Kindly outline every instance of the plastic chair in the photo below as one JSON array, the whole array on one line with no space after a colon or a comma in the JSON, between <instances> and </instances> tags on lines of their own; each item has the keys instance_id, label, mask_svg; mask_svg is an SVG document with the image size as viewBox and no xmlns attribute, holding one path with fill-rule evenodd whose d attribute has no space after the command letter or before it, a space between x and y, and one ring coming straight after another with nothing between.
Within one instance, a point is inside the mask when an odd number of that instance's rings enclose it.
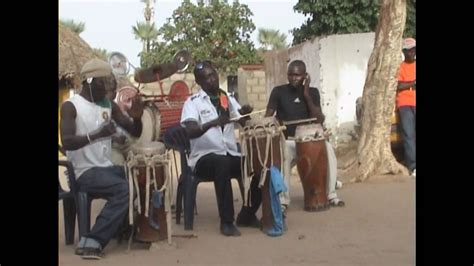
<instances>
[{"instance_id":1,"label":"plastic chair","mask_svg":"<svg viewBox=\"0 0 474 266\"><path fill-rule=\"evenodd\" d=\"M65 228L65 239L66 245L70 245L74 243L75 226L76 218L76 207L74 193L76 190L75 183L75 177L72 164L70 162L63 160L59 160L57 165L61 166L66 167L67 174L70 191L64 191L59 182L59 174L58 177L58 200L63 200L64 230ZM71 180L74 180L72 183Z\"/></svg>"},{"instance_id":2,"label":"plastic chair","mask_svg":"<svg viewBox=\"0 0 474 266\"><path fill-rule=\"evenodd\" d=\"M204 182L212 182L213 178L197 176L188 165L187 160L190 153L190 143L185 128L180 125L176 125L168 129L163 136L163 140L167 148L179 151L181 160L181 175L180 175L177 189L176 208L176 223L180 225L181 212L184 208L184 230L193 230L194 215L194 211L196 207L196 194L199 183ZM244 200L244 186L242 180L238 176L234 177L238 182L242 198Z\"/></svg>"}]
</instances>

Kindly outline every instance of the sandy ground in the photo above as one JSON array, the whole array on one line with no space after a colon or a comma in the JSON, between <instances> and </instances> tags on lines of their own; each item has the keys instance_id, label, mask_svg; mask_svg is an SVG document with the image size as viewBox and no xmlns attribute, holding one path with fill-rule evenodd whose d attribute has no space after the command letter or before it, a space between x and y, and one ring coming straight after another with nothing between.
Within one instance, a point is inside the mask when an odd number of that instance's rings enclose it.
<instances>
[{"instance_id":1,"label":"sandy ground","mask_svg":"<svg viewBox=\"0 0 474 266\"><path fill-rule=\"evenodd\" d=\"M183 224L178 225L173 222L173 234L182 234L195 233L197 238L173 238L173 245L169 246L165 243L160 243L150 250L139 244L133 244L130 252L126 253L128 243L117 244L116 240L112 240L105 250L106 257L97 261L87 261L74 254L75 245L65 246L62 210L62 202L59 202L59 265L237 265L414 265L415 259L415 180L408 177L394 176L373 178L363 183L344 184L343 188L338 191L339 196L347 202L344 208L336 207L324 212L312 213L303 211L303 191L298 176L292 176L291 183L292 201L287 220L289 230L283 236L273 238L267 236L257 229L241 228L242 237L224 237L219 232L219 222L214 190L212 183L203 183L198 187L197 206L199 214L195 218L193 231L184 231ZM239 195L237 183L233 181L236 214L240 209L242 202ZM93 218L98 212L105 201L97 200L93 202Z\"/></svg>"}]
</instances>

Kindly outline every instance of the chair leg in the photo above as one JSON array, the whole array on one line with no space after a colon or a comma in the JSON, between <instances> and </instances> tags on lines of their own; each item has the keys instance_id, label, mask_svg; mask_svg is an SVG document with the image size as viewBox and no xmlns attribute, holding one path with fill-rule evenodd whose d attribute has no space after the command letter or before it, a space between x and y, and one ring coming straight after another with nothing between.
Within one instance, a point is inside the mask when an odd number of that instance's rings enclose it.
<instances>
[{"instance_id":1,"label":"chair leg","mask_svg":"<svg viewBox=\"0 0 474 266\"><path fill-rule=\"evenodd\" d=\"M177 189L176 202L176 208L175 212L176 216L176 224L180 224L182 208L183 206L183 182L179 182L178 185Z\"/></svg>"},{"instance_id":2,"label":"chair leg","mask_svg":"<svg viewBox=\"0 0 474 266\"><path fill-rule=\"evenodd\" d=\"M184 222L185 224L184 229L187 230L193 230L194 213L196 198L196 192L198 184L199 183L196 178L192 175L190 175L188 179L187 177L187 182L185 185L184 207Z\"/></svg>"},{"instance_id":3,"label":"chair leg","mask_svg":"<svg viewBox=\"0 0 474 266\"><path fill-rule=\"evenodd\" d=\"M64 217L65 237L65 241L66 245L70 245L74 243L75 228L76 212L76 208L74 199L70 198L67 198L63 199L63 213Z\"/></svg>"}]
</instances>

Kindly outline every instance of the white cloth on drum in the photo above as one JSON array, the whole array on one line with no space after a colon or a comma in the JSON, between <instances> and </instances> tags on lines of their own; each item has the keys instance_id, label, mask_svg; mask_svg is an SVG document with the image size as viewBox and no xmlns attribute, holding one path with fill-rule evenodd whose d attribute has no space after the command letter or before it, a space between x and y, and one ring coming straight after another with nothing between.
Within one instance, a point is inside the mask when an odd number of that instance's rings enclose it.
<instances>
[{"instance_id":1,"label":"white cloth on drum","mask_svg":"<svg viewBox=\"0 0 474 266\"><path fill-rule=\"evenodd\" d=\"M290 206L290 180L291 172L292 168L296 166L296 144L294 140L286 140L285 143L286 149L284 173L285 184L288 188L286 192L280 193L280 200L282 205ZM328 199L331 200L337 197L336 189L337 173L337 159L333 148L331 144L327 141L325 141L328 159L328 195Z\"/></svg>"},{"instance_id":2,"label":"white cloth on drum","mask_svg":"<svg viewBox=\"0 0 474 266\"><path fill-rule=\"evenodd\" d=\"M203 156L210 153L214 153L220 155L225 155L228 153L234 156L240 156L241 154L238 150L234 130L234 123L229 123L225 125L224 130L219 127L211 127L208 131L198 138L190 139L191 151L188 162L188 165L193 169L198 160ZM195 121L200 125L218 118L218 115L216 109L211 102L209 97L205 91L200 89L197 93L187 99L184 104L181 116L181 123L189 121ZM229 97L229 104L230 118L237 118L241 116L238 111L241 107L233 97Z\"/></svg>"}]
</instances>

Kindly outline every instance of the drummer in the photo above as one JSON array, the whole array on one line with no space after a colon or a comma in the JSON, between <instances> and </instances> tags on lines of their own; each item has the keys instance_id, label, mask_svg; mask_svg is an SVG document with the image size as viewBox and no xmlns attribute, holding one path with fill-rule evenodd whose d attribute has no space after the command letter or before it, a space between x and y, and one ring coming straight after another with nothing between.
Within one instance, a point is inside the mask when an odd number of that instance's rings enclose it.
<instances>
[{"instance_id":1,"label":"drummer","mask_svg":"<svg viewBox=\"0 0 474 266\"><path fill-rule=\"evenodd\" d=\"M60 130L61 138L68 159L73 165L79 191L91 193L107 200L89 233L81 237L75 253L85 259L100 259L103 255L103 249L117 232L123 223L128 210L129 194L128 186L123 167L113 166L111 159L111 136L117 131L114 122L134 136L140 136L142 129L141 117L143 112L143 104L139 98L133 100L132 106L128 112L132 120L124 116L117 105L106 97L106 87L117 85L111 68L107 62L97 59L92 59L83 65L80 75L82 83L82 89L80 93L72 97L61 106Z\"/></svg>"},{"instance_id":2,"label":"drummer","mask_svg":"<svg viewBox=\"0 0 474 266\"><path fill-rule=\"evenodd\" d=\"M292 121L311 118L316 118L317 123L323 123L325 118L321 108L319 90L314 87L310 87L311 80L309 75L306 71L306 67L304 62L300 60L294 60L289 64L287 74L289 83L273 88L267 106L265 116L272 116L276 113L276 118L281 121ZM287 154L285 158L285 171L284 176L288 191L280 194L280 199L284 216L286 216L286 211L290 203L290 198L289 189L291 170L296 164L296 146L294 140L288 140L288 137L294 137L297 124L287 125L286 131L284 132L286 140ZM345 202L338 198L336 192L336 184L339 188L343 184L337 180L337 161L334 150L329 142L325 140L328 157L329 180L330 188L328 192L328 196L331 206L344 206Z\"/></svg>"},{"instance_id":3,"label":"drummer","mask_svg":"<svg viewBox=\"0 0 474 266\"><path fill-rule=\"evenodd\" d=\"M234 123L229 119L238 118L242 115L250 113L253 109L248 105L240 106L235 99L219 88L219 78L213 63L209 61L198 62L194 69L195 81L201 87L195 94L188 98L184 104L181 118L181 122L185 127L190 140L191 152L188 162L189 165L197 175L213 178L220 220L220 233L226 236L241 236L240 231L234 226L234 206L231 177L241 178L241 154L238 148L234 133ZM256 182L251 187L251 195L256 198L262 196ZM242 124L246 118L240 118L239 122ZM255 217L251 222L258 222Z\"/></svg>"}]
</instances>

